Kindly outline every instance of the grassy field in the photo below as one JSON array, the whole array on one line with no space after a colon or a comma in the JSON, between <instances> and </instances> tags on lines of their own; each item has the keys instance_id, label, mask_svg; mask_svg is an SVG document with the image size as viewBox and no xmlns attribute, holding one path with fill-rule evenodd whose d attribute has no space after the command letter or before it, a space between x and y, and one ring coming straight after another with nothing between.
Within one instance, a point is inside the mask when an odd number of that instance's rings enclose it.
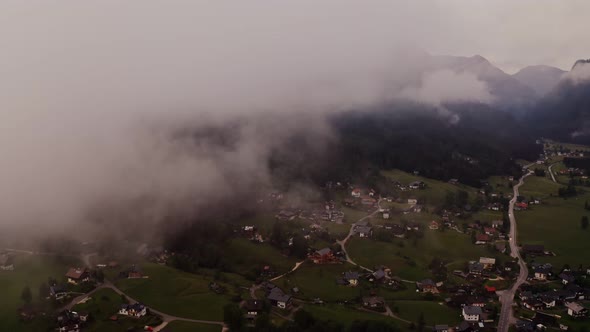
<instances>
[{"instance_id":1,"label":"grassy field","mask_svg":"<svg viewBox=\"0 0 590 332\"><path fill-rule=\"evenodd\" d=\"M221 331L221 327L216 325L195 323L180 321L173 321L166 326L166 331L173 332L193 332L197 331L202 332L217 332Z\"/></svg>"},{"instance_id":2,"label":"grassy field","mask_svg":"<svg viewBox=\"0 0 590 332\"><path fill-rule=\"evenodd\" d=\"M223 316L222 307L230 302L231 296L236 294L234 287L228 284L218 283L227 288L227 293L223 295L216 294L209 289L208 285L214 279L209 277L187 273L165 266L154 264L142 264L142 271L150 278L138 279L124 279L116 281L116 285L127 294L151 307L169 314L195 319L216 320L222 321Z\"/></svg>"},{"instance_id":3,"label":"grassy field","mask_svg":"<svg viewBox=\"0 0 590 332\"><path fill-rule=\"evenodd\" d=\"M586 265L590 259L590 243L587 239L590 235L590 230L582 230L580 221L583 216L590 216L590 212L584 209L585 202L590 199L590 193L587 192L572 198L564 199L557 197L557 191L562 185L551 182L548 173L546 177L539 177L531 176L526 179L524 184L521 188L521 193L526 196L531 195L542 198L542 204L534 207L528 211L515 212L519 229L519 244L543 244L547 250L553 251L557 256L551 257L537 257L535 261L552 263L556 268L561 268L565 263L573 267L581 264ZM552 142L551 145L560 145L575 150L589 150L590 148L583 146L577 146ZM557 163L552 169L556 173L565 167L562 163ZM570 180L568 176L556 176L559 182L566 183ZM588 191L585 187L581 190Z\"/></svg>"},{"instance_id":4,"label":"grassy field","mask_svg":"<svg viewBox=\"0 0 590 332\"><path fill-rule=\"evenodd\" d=\"M361 290L361 286L357 287L349 287L336 284L336 278L341 277L342 273L348 271L358 271L360 270L351 264L317 265L307 262L294 273L288 276L283 280L278 282L278 286L284 286L289 289L297 286L300 290L300 294L296 295L299 298L311 299L318 297L325 301L348 300L359 296Z\"/></svg>"},{"instance_id":5,"label":"grassy field","mask_svg":"<svg viewBox=\"0 0 590 332\"><path fill-rule=\"evenodd\" d=\"M510 186L510 182L507 178L506 176L493 176L489 178L488 177L488 182L493 189L493 192L497 193L501 193L505 195L505 196L510 195L512 195L513 191L512 186ZM516 178L514 182L512 183L517 183L517 182Z\"/></svg>"},{"instance_id":6,"label":"grassy field","mask_svg":"<svg viewBox=\"0 0 590 332\"><path fill-rule=\"evenodd\" d=\"M362 311L342 305L333 304L335 305L309 305L305 306L305 310L309 312L318 319L335 321L347 326L349 326L354 320L376 320L385 321L389 323L393 326L399 327L401 331L407 331L407 324L389 317L376 313Z\"/></svg>"},{"instance_id":7,"label":"grassy field","mask_svg":"<svg viewBox=\"0 0 590 332\"><path fill-rule=\"evenodd\" d=\"M351 224L368 215L368 213L364 211L359 210L346 207L342 206L344 207L341 207L342 212L345 214L345 219L344 219L347 224Z\"/></svg>"},{"instance_id":8,"label":"grassy field","mask_svg":"<svg viewBox=\"0 0 590 332\"><path fill-rule=\"evenodd\" d=\"M483 223L489 223L494 220L502 220L503 216L502 211L484 210L477 211L479 212L473 214L470 219L474 221L477 220L481 221Z\"/></svg>"},{"instance_id":9,"label":"grassy field","mask_svg":"<svg viewBox=\"0 0 590 332\"><path fill-rule=\"evenodd\" d=\"M465 190L472 199L477 192L475 188L462 184L454 185L449 183L414 175L398 170L390 170L388 171L381 171L382 175L392 180L396 180L406 185L414 181L423 181L427 186L427 188L423 190L413 190L405 192L402 192L402 197L414 197L426 201L426 204L430 205L439 203L444 201L447 192L455 192L458 190Z\"/></svg>"},{"instance_id":10,"label":"grassy field","mask_svg":"<svg viewBox=\"0 0 590 332\"><path fill-rule=\"evenodd\" d=\"M452 230L436 231L426 230L423 238L416 241L412 239L396 239L393 243L381 242L373 240L353 238L348 245L347 251L354 261L364 266L371 268L378 265L384 265L390 267L394 275L410 280L419 280L432 277L427 267L435 256L446 260L450 263L477 259L481 256L489 256L490 252L485 247L473 245L469 236Z\"/></svg>"},{"instance_id":11,"label":"grassy field","mask_svg":"<svg viewBox=\"0 0 590 332\"><path fill-rule=\"evenodd\" d=\"M525 183L519 190L519 194L527 198L534 197L539 199L544 200L552 195L557 195L557 192L561 185L554 183L549 176L548 172L545 177L540 177L533 175L530 176L525 179Z\"/></svg>"},{"instance_id":12,"label":"grassy field","mask_svg":"<svg viewBox=\"0 0 590 332\"><path fill-rule=\"evenodd\" d=\"M237 272L243 272L252 270L254 268L260 268L265 265L270 265L276 272L283 273L289 271L295 264L297 260L291 257L287 257L281 254L278 250L267 243L254 243L246 239L238 238L230 242L225 250L225 257L233 268L235 268Z\"/></svg>"},{"instance_id":13,"label":"grassy field","mask_svg":"<svg viewBox=\"0 0 590 332\"><path fill-rule=\"evenodd\" d=\"M454 309L440 303L432 301L395 301L393 302L389 302L389 305L399 317L410 321L417 322L421 313L423 314L426 324L426 325L433 326L437 324L444 324L453 325L458 323L461 321L459 309Z\"/></svg>"},{"instance_id":14,"label":"grassy field","mask_svg":"<svg viewBox=\"0 0 590 332\"><path fill-rule=\"evenodd\" d=\"M19 322L16 311L23 303L20 296L22 291L25 286L29 286L32 292L33 298L33 302L37 302L39 298L38 290L41 283L46 283L49 277L53 277L61 280L69 266L79 265L80 261L70 258L62 258L50 256L39 256L19 255L15 257L15 271L0 271L0 282L3 292L0 301L0 331L36 331L45 330L48 323L37 319L31 322L23 323Z\"/></svg>"},{"instance_id":15,"label":"grassy field","mask_svg":"<svg viewBox=\"0 0 590 332\"><path fill-rule=\"evenodd\" d=\"M340 224L332 223L326 223L322 226L326 229L333 235L338 239L342 239L346 237L348 235L350 228L351 225L347 223Z\"/></svg>"},{"instance_id":16,"label":"grassy field","mask_svg":"<svg viewBox=\"0 0 590 332\"><path fill-rule=\"evenodd\" d=\"M583 216L590 216L590 212L584 209L585 200L590 200L590 194L583 195L565 200L557 197L546 198L542 205L534 206L532 210L516 212L519 234L519 245L526 244L543 244L547 250L555 252L557 256L553 257L538 257L536 261L549 262L560 268L566 263L576 267L580 264L587 265L590 260L590 243L588 239L590 235L590 230L581 230L580 221ZM529 184L528 179L522 189L526 189ZM552 188L556 190L557 185Z\"/></svg>"}]
</instances>

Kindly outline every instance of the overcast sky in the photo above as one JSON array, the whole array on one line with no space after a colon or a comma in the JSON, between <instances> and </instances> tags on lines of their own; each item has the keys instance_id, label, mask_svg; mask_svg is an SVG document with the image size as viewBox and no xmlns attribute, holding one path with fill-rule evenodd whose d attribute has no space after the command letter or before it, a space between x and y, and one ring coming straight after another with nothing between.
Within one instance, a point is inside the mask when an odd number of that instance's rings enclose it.
<instances>
[{"instance_id":1,"label":"overcast sky","mask_svg":"<svg viewBox=\"0 0 590 332\"><path fill-rule=\"evenodd\" d=\"M401 42L412 43L434 54L472 55L480 54L509 71L528 64L546 64L568 69L577 58L590 57L590 43L586 42L589 24L590 1L581 0L497 0L489 1L467 0L404 1L386 0L350 1L346 0L250 1L97 1L34 1L4 0L0 5L0 41L4 55L8 51L8 60L20 61L58 56L70 57L89 56L116 61L118 52L131 47L135 49L135 56L148 56L157 47L159 52L173 54L174 58L182 57L182 52L197 46L200 53L209 53L218 56L232 56L224 52L245 51L239 56L257 56L256 51L267 51L270 46L285 47L285 51L310 53L321 52L329 46L348 50L342 57L353 57L359 52L385 51ZM272 48L276 56L284 55L281 50Z\"/></svg>"}]
</instances>

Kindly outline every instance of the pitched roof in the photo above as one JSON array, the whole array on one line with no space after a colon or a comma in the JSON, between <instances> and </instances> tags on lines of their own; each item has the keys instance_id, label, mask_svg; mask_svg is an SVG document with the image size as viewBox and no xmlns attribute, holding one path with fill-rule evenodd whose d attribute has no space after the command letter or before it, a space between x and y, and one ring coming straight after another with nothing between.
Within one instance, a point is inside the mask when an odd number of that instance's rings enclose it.
<instances>
[{"instance_id":1,"label":"pitched roof","mask_svg":"<svg viewBox=\"0 0 590 332\"><path fill-rule=\"evenodd\" d=\"M274 288L268 296L268 299L272 301L273 300L279 302L288 302L291 298L291 296L282 292L283 291L278 288Z\"/></svg>"},{"instance_id":2,"label":"pitched roof","mask_svg":"<svg viewBox=\"0 0 590 332\"><path fill-rule=\"evenodd\" d=\"M380 269L376 271L371 274L377 279L381 279L385 277L386 275L384 271L382 270L384 269Z\"/></svg>"},{"instance_id":3,"label":"pitched roof","mask_svg":"<svg viewBox=\"0 0 590 332\"><path fill-rule=\"evenodd\" d=\"M476 241L479 241L486 242L490 240L489 236L486 234L477 234L476 239Z\"/></svg>"},{"instance_id":4,"label":"pitched roof","mask_svg":"<svg viewBox=\"0 0 590 332\"><path fill-rule=\"evenodd\" d=\"M579 312L585 309L585 308L578 303L576 302L569 302L571 303L566 303L565 306L569 309L570 309L575 312Z\"/></svg>"},{"instance_id":5,"label":"pitched roof","mask_svg":"<svg viewBox=\"0 0 590 332\"><path fill-rule=\"evenodd\" d=\"M372 296L370 297L363 297L362 301L364 302L362 303L367 303L370 305L377 305L385 303L384 299L382 297Z\"/></svg>"},{"instance_id":6,"label":"pitched roof","mask_svg":"<svg viewBox=\"0 0 590 332\"><path fill-rule=\"evenodd\" d=\"M143 304L139 303L135 303L133 304L123 304L121 305L121 309L137 311L136 312L142 311L145 307Z\"/></svg>"},{"instance_id":7,"label":"pitched roof","mask_svg":"<svg viewBox=\"0 0 590 332\"><path fill-rule=\"evenodd\" d=\"M85 268L70 268L66 274L64 275L67 277L73 279L79 279L84 276L87 272L87 269Z\"/></svg>"},{"instance_id":8,"label":"pitched roof","mask_svg":"<svg viewBox=\"0 0 590 332\"><path fill-rule=\"evenodd\" d=\"M372 231L372 227L368 226L357 226L356 228L356 232L358 233L362 233L366 234L371 232Z\"/></svg>"},{"instance_id":9,"label":"pitched roof","mask_svg":"<svg viewBox=\"0 0 590 332\"><path fill-rule=\"evenodd\" d=\"M463 312L467 315L480 315L482 314L482 310L481 307L475 306L466 306L463 308Z\"/></svg>"},{"instance_id":10,"label":"pitched roof","mask_svg":"<svg viewBox=\"0 0 590 332\"><path fill-rule=\"evenodd\" d=\"M322 256L326 255L330 253L331 253L331 249L329 248L324 248L319 250L318 249L317 253Z\"/></svg>"}]
</instances>

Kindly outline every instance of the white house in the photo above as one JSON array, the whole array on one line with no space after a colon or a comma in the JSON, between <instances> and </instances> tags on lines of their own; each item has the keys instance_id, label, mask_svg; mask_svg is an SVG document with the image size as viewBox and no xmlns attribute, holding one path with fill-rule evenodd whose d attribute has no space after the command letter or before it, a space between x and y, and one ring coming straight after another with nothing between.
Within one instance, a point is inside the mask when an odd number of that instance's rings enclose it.
<instances>
[{"instance_id":1,"label":"white house","mask_svg":"<svg viewBox=\"0 0 590 332\"><path fill-rule=\"evenodd\" d=\"M566 303L565 306L566 306L568 310L567 311L568 315L574 317L583 317L587 316L589 310L585 308L578 303L574 302L570 302L572 303Z\"/></svg>"},{"instance_id":2,"label":"white house","mask_svg":"<svg viewBox=\"0 0 590 332\"><path fill-rule=\"evenodd\" d=\"M462 310L462 315L465 321L472 321L474 322L479 321L482 313L482 311L481 307L475 306L464 306Z\"/></svg>"},{"instance_id":3,"label":"white house","mask_svg":"<svg viewBox=\"0 0 590 332\"><path fill-rule=\"evenodd\" d=\"M371 237L372 233L372 227L370 226L366 226L366 225L364 226L356 226L355 230L358 235L362 238L366 238Z\"/></svg>"},{"instance_id":4,"label":"white house","mask_svg":"<svg viewBox=\"0 0 590 332\"><path fill-rule=\"evenodd\" d=\"M484 257L480 257L479 262L484 265L485 268L490 268L494 266L496 261L495 258Z\"/></svg>"},{"instance_id":5,"label":"white house","mask_svg":"<svg viewBox=\"0 0 590 332\"><path fill-rule=\"evenodd\" d=\"M352 190L351 195L352 197L359 198L361 197L361 190L357 188L356 188Z\"/></svg>"},{"instance_id":6,"label":"white house","mask_svg":"<svg viewBox=\"0 0 590 332\"><path fill-rule=\"evenodd\" d=\"M409 198L407 201L408 204L412 205L416 205L418 202L419 201L415 198Z\"/></svg>"},{"instance_id":7,"label":"white house","mask_svg":"<svg viewBox=\"0 0 590 332\"><path fill-rule=\"evenodd\" d=\"M121 305L121 307L118 313L122 315L139 318L145 316L147 313L146 307L143 305L139 303L134 303L136 304L125 304Z\"/></svg>"}]
</instances>

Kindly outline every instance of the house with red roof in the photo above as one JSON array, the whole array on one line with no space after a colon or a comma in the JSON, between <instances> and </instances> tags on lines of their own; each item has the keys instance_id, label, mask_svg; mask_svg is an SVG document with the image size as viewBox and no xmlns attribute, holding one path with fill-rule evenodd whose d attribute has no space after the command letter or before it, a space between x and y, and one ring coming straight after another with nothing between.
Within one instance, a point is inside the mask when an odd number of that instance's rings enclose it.
<instances>
[{"instance_id":1,"label":"house with red roof","mask_svg":"<svg viewBox=\"0 0 590 332\"><path fill-rule=\"evenodd\" d=\"M484 245L490 242L490 236L486 234L477 234L475 244L478 245Z\"/></svg>"}]
</instances>

